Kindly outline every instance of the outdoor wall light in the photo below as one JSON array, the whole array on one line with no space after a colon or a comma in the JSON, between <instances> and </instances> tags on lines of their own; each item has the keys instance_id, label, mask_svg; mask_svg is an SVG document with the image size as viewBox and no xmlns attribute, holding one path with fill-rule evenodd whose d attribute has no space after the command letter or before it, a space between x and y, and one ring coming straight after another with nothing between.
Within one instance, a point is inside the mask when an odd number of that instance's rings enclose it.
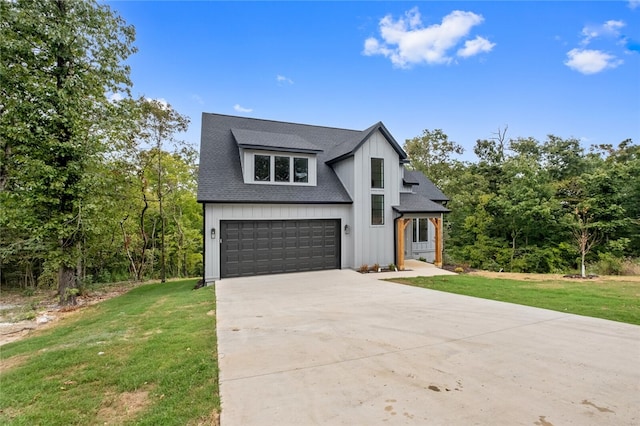
<instances>
[{"instance_id":1,"label":"outdoor wall light","mask_svg":"<svg viewBox=\"0 0 640 426\"><path fill-rule=\"evenodd\" d=\"M216 230L215 228L211 228L211 239L215 239L216 235Z\"/></svg>"},{"instance_id":2,"label":"outdoor wall light","mask_svg":"<svg viewBox=\"0 0 640 426\"><path fill-rule=\"evenodd\" d=\"M346 235L349 235L350 233L351 228L347 223L344 227L344 231Z\"/></svg>"}]
</instances>

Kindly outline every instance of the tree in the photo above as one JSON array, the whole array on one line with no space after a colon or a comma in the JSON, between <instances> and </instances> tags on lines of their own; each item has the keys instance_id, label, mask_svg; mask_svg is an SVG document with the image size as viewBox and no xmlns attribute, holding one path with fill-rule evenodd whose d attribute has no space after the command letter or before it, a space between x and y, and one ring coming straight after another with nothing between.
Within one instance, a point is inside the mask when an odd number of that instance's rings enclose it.
<instances>
[{"instance_id":1,"label":"tree","mask_svg":"<svg viewBox=\"0 0 640 426\"><path fill-rule=\"evenodd\" d=\"M161 282L166 282L166 241L165 237L166 217L164 209L164 198L171 188L166 185L165 180L166 170L163 164L163 144L168 143L176 144L175 133L188 131L189 118L180 114L167 103L157 100L140 98L139 103L141 112L140 129L140 140L154 147L148 152L154 157L156 182L155 191L159 208L160 229L161 243L160 241L161 257L160 265L161 271Z\"/></svg>"},{"instance_id":2,"label":"tree","mask_svg":"<svg viewBox=\"0 0 640 426\"><path fill-rule=\"evenodd\" d=\"M450 139L440 128L432 131L425 129L421 136L415 137L406 141L404 148L410 158L412 167L423 172L438 187L445 189L451 177L451 172L456 166L456 161L451 157L456 154L460 156L464 151L463 147Z\"/></svg>"},{"instance_id":3,"label":"tree","mask_svg":"<svg viewBox=\"0 0 640 426\"><path fill-rule=\"evenodd\" d=\"M585 260L586 256L597 242L597 235L592 227L590 214L587 207L575 208L574 214L576 225L573 233L575 243L576 241L581 258L581 275L584 279L586 276Z\"/></svg>"},{"instance_id":4,"label":"tree","mask_svg":"<svg viewBox=\"0 0 640 426\"><path fill-rule=\"evenodd\" d=\"M92 171L100 158L110 147L108 136L113 134L108 127L121 112L117 104L109 101L108 94L126 92L130 86L129 69L123 62L133 51L134 30L108 8L93 1L39 0L0 1L0 45L2 50L0 70L0 135L2 158L0 182L0 202L12 211L2 217L4 227L10 219L19 218L20 225L14 230L27 241L40 241L46 250L44 257L45 268L56 269L61 304L74 303L77 292L81 245L85 228L86 205L90 202L91 189L94 184Z\"/></svg>"}]
</instances>

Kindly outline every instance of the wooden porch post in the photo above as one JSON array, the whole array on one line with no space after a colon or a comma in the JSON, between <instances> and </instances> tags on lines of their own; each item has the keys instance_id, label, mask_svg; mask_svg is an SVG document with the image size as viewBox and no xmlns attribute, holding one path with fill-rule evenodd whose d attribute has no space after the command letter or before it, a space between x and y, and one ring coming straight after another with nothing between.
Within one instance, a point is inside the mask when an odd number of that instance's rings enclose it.
<instances>
[{"instance_id":1,"label":"wooden porch post","mask_svg":"<svg viewBox=\"0 0 640 426\"><path fill-rule=\"evenodd\" d=\"M409 223L410 223L411 219L406 219L400 218L396 220L397 224L397 230L396 234L397 238L397 245L396 243L397 251L397 268L401 271L405 269L405 264L404 266L405 258L404 252L405 242L405 230Z\"/></svg>"},{"instance_id":2,"label":"wooden porch post","mask_svg":"<svg viewBox=\"0 0 640 426\"><path fill-rule=\"evenodd\" d=\"M431 218L429 219L435 228L435 256L434 265L441 268L443 264L443 221L442 216L438 218Z\"/></svg>"}]
</instances>

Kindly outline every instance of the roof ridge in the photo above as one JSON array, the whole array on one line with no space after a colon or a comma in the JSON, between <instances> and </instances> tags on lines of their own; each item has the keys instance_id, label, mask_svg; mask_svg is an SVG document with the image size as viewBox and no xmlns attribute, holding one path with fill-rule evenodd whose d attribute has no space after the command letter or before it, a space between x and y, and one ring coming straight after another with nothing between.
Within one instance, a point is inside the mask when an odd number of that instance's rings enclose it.
<instances>
[{"instance_id":1,"label":"roof ridge","mask_svg":"<svg viewBox=\"0 0 640 426\"><path fill-rule=\"evenodd\" d=\"M363 130L350 129L346 128L330 126L325 126L303 123L270 119L264 119L252 117L248 117L226 114L217 113L203 112L202 114L212 115L231 118L236 118L246 120L251 120L265 122L294 125L299 126L337 130L355 132L362 132Z\"/></svg>"}]
</instances>

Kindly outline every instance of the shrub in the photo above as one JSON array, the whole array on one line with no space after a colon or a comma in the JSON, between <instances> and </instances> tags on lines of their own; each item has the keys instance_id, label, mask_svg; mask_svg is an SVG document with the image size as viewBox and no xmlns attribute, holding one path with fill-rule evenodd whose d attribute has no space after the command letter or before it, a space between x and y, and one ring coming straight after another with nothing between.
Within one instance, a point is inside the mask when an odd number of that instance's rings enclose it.
<instances>
[{"instance_id":1,"label":"shrub","mask_svg":"<svg viewBox=\"0 0 640 426\"><path fill-rule=\"evenodd\" d=\"M600 275L620 275L622 271L622 267L623 259L616 257L610 253L605 252L603 253L598 253L598 260L594 264L590 265L590 269L592 269L596 273Z\"/></svg>"},{"instance_id":2,"label":"shrub","mask_svg":"<svg viewBox=\"0 0 640 426\"><path fill-rule=\"evenodd\" d=\"M367 264L362 264L364 265L361 265L358 271L361 273L367 273L369 270L369 268Z\"/></svg>"},{"instance_id":3,"label":"shrub","mask_svg":"<svg viewBox=\"0 0 640 426\"><path fill-rule=\"evenodd\" d=\"M397 269L396 265L394 263L390 263L388 266L388 269L391 271L396 271Z\"/></svg>"},{"instance_id":4,"label":"shrub","mask_svg":"<svg viewBox=\"0 0 640 426\"><path fill-rule=\"evenodd\" d=\"M374 272L378 272L380 268L380 265L377 263L375 263L375 264L371 266L370 270Z\"/></svg>"},{"instance_id":5,"label":"shrub","mask_svg":"<svg viewBox=\"0 0 640 426\"><path fill-rule=\"evenodd\" d=\"M622 262L622 266L621 275L640 275L640 259L627 258Z\"/></svg>"},{"instance_id":6,"label":"shrub","mask_svg":"<svg viewBox=\"0 0 640 426\"><path fill-rule=\"evenodd\" d=\"M462 273L464 272L464 268L463 268L459 266L454 269L454 272L458 273Z\"/></svg>"}]
</instances>

